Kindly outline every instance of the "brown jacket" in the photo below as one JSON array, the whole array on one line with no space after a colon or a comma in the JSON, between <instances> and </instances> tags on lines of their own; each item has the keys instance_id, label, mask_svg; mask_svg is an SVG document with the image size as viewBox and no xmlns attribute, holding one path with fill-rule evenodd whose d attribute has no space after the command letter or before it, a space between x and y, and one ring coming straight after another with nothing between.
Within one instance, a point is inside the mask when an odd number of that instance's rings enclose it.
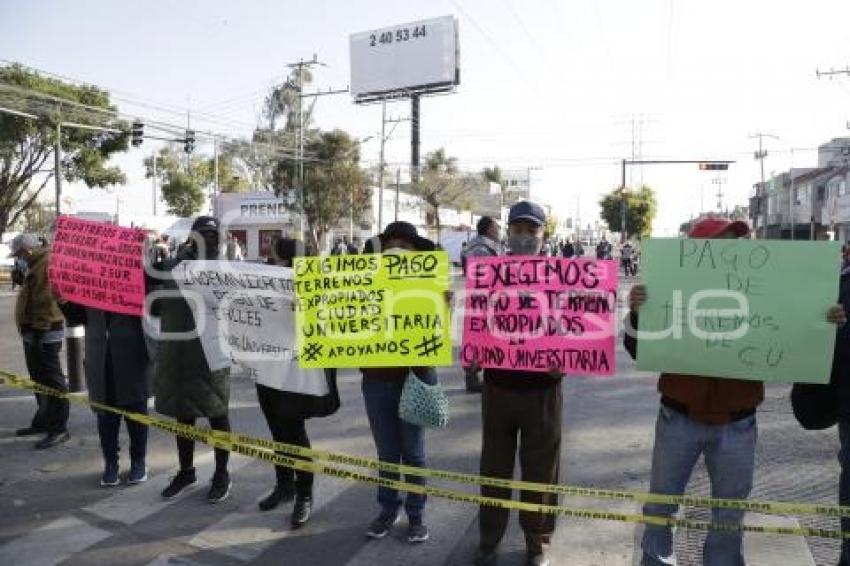
<instances>
[{"instance_id":1,"label":"brown jacket","mask_svg":"<svg viewBox=\"0 0 850 566\"><path fill-rule=\"evenodd\" d=\"M764 383L757 381L662 373L658 382L658 389L663 399L672 400L674 404L681 406L690 418L708 424L726 424L742 413L754 410L764 400ZM624 335L624 346L634 360L637 356L637 337L627 331ZM631 311L626 329L638 329L637 312Z\"/></svg>"},{"instance_id":2,"label":"brown jacket","mask_svg":"<svg viewBox=\"0 0 850 566\"><path fill-rule=\"evenodd\" d=\"M15 321L19 330L34 330L43 331L62 328L64 323L64 317L57 303L56 297L50 287L48 280L48 272L49 250L44 248L34 250L28 260L28 271L23 285L17 297L15 312Z\"/></svg>"}]
</instances>

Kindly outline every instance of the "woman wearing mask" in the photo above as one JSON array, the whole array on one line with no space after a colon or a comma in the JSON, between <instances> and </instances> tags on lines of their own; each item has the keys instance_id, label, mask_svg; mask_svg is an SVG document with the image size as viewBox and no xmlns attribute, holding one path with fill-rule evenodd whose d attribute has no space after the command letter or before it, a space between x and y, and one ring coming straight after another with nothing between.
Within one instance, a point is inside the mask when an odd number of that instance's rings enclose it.
<instances>
[{"instance_id":1,"label":"woman wearing mask","mask_svg":"<svg viewBox=\"0 0 850 566\"><path fill-rule=\"evenodd\" d=\"M392 367L388 368L362 368L362 390L369 423L380 461L419 467L425 467L424 432L422 428L399 418L399 406L405 380L411 371L419 380L430 385L437 384L437 375L433 367ZM426 499L425 494L407 493L404 502L396 489L380 486L377 497L381 511L368 527L367 536L376 539L384 538L400 517L399 511L403 504L408 520L407 540L412 543L420 543L429 539L429 532L423 521L423 516ZM364 253L396 254L413 251L434 251L434 243L418 234L415 227L407 222L396 221L388 225L382 234L366 242ZM409 483L424 484L424 478L420 476L405 476L404 480ZM380 477L396 480L400 478L398 474L381 471Z\"/></svg>"},{"instance_id":2,"label":"woman wearing mask","mask_svg":"<svg viewBox=\"0 0 850 566\"><path fill-rule=\"evenodd\" d=\"M261 374L258 378L256 388L259 402L274 440L307 448L311 447L305 424L307 418L328 416L336 412L340 405L336 382L336 369L314 370L299 369L297 359L282 362L282 380L267 378ZM287 503L295 499L291 520L292 529L299 529L309 520L312 508L313 474L283 466L275 466L276 484L271 493L259 502L260 511L274 510L280 503ZM277 265L291 269L295 257L304 255L304 245L299 241L287 238L276 240L273 251ZM322 395L287 390L287 383L291 386L296 382L314 383L322 379L326 380ZM290 372L307 372L314 375L304 376L299 380L286 380ZM293 336L295 331L293 315Z\"/></svg>"}]
</instances>

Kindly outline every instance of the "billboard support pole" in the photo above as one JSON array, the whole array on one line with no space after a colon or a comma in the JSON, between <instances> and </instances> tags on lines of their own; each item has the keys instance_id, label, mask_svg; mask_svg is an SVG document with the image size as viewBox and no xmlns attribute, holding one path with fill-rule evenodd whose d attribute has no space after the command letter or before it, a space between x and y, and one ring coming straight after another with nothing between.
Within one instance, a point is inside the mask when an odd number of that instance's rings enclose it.
<instances>
[{"instance_id":1,"label":"billboard support pole","mask_svg":"<svg viewBox=\"0 0 850 566\"><path fill-rule=\"evenodd\" d=\"M419 171L420 159L420 138L419 134L420 130L420 101L419 94L411 94L411 181L414 185L418 183L420 179Z\"/></svg>"}]
</instances>

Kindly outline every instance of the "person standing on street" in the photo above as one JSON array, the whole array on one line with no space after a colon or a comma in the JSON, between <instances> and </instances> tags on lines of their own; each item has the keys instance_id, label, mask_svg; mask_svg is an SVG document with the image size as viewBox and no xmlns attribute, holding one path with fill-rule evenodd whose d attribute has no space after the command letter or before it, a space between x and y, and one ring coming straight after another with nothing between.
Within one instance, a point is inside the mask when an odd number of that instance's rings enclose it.
<instances>
[{"instance_id":1,"label":"person standing on street","mask_svg":"<svg viewBox=\"0 0 850 566\"><path fill-rule=\"evenodd\" d=\"M75 326L85 324L85 374L89 400L130 412L147 415L153 370L151 347L145 335L141 317L114 313L66 302L63 308L69 323ZM119 486L119 435L122 415L107 411L95 410L99 437L104 460L104 470L99 484L104 487ZM147 480L146 454L148 431L148 426L123 416L129 437L130 467L127 476L127 484L138 484Z\"/></svg>"},{"instance_id":2,"label":"person standing on street","mask_svg":"<svg viewBox=\"0 0 850 566\"><path fill-rule=\"evenodd\" d=\"M424 428L399 418L399 408L405 381L410 373L426 384L433 385L439 383L434 367L391 367L387 368L362 368L362 391L368 420L380 461L419 467L426 467ZM377 498L381 511L369 526L366 535L370 538L382 540L399 520L402 503L408 518L407 540L412 543L425 542L429 537L429 532L423 521L426 494L407 493L404 503L397 489L379 486ZM434 251L434 243L419 235L412 224L400 220L389 224L381 235L367 240L365 253L397 254L412 251ZM405 476L404 481L415 484L425 484L425 478L421 476ZM398 474L381 471L380 477L395 480L400 479ZM375 239L381 248L375 250Z\"/></svg>"},{"instance_id":3,"label":"person standing on street","mask_svg":"<svg viewBox=\"0 0 850 566\"><path fill-rule=\"evenodd\" d=\"M476 227L477 235L469 241L462 253L462 264L466 275L466 264L469 257L491 257L503 255L504 251L500 243L500 227L496 220L488 216L484 216L479 219ZM468 393L481 393L481 383L478 370L473 372L470 368L464 368L465 388Z\"/></svg>"},{"instance_id":4,"label":"person standing on street","mask_svg":"<svg viewBox=\"0 0 850 566\"><path fill-rule=\"evenodd\" d=\"M31 379L39 384L67 394L68 388L66 378L62 371L59 355L64 337L64 317L48 281L49 248L41 246L36 234L24 233L15 237L10 244L11 256L24 262L27 268L21 289L17 297L15 309L15 322L22 340L27 368ZM47 435L35 445L36 450L51 448L68 440L67 422L69 417L69 403L67 399L35 393L38 408L29 427L16 430L17 437L43 434Z\"/></svg>"},{"instance_id":5,"label":"person standing on street","mask_svg":"<svg viewBox=\"0 0 850 566\"><path fill-rule=\"evenodd\" d=\"M764 383L759 381L662 373L658 383L661 400L656 424L650 483L650 493L681 496L699 458L702 454L710 476L712 497L744 500L749 497L753 482L757 433L756 409L764 397ZM704 566L743 566L742 532L713 530L707 535L703 551ZM673 542L673 530L670 526L646 525L642 541L643 566L664 566L676 563ZM747 236L750 228L742 221L732 222L724 218L706 217L695 222L687 236L694 238L717 239L733 239ZM629 296L629 312L623 344L633 359L637 358L638 349L639 313L651 290L642 285L634 285ZM744 514L743 509L713 508L712 521L719 524L741 525ZM670 518L676 513L678 505L648 503L643 506L644 515ZM843 324L843 309L832 307L826 314L827 322Z\"/></svg>"},{"instance_id":6,"label":"person standing on street","mask_svg":"<svg viewBox=\"0 0 850 566\"><path fill-rule=\"evenodd\" d=\"M269 428L275 441L310 448L311 444L307 433L305 421L312 417L324 417L335 413L341 405L336 383L336 369L325 369L324 374L327 383L328 395L321 396L282 390L265 383L262 376L257 378L256 389L259 403ZM260 511L274 510L279 504L295 500L290 522L293 529L301 528L309 519L312 511L314 474L278 465L275 466L276 484L272 492L259 502ZM288 238L281 238L275 241L275 255L278 265L292 268L294 257L304 256L304 247L300 241ZM281 371L312 371L298 369L298 360L281 361ZM293 336L296 330L292 328Z\"/></svg>"},{"instance_id":7,"label":"person standing on street","mask_svg":"<svg viewBox=\"0 0 850 566\"><path fill-rule=\"evenodd\" d=\"M181 297L175 282L167 278L168 272L185 260L217 260L222 258L221 228L218 219L210 216L198 216L193 223L188 243L182 247L176 256L158 267L165 277L162 287L173 295L156 299L151 306L152 315L161 317L161 331L165 336L159 343L154 386L156 411L174 418L182 424L193 425L198 418L207 418L212 429L229 432L231 428L228 415L229 393L229 366L221 368L210 368L200 341L192 311L185 298ZM177 435L176 439L180 469L160 495L170 500L198 482L193 464L194 441ZM207 496L209 503L220 502L229 496L232 484L228 471L229 451L215 447L215 470ZM168 333L195 333L191 339L168 339Z\"/></svg>"},{"instance_id":8,"label":"person standing on street","mask_svg":"<svg viewBox=\"0 0 850 566\"><path fill-rule=\"evenodd\" d=\"M501 369L485 369L482 399L482 444L479 474L490 477L512 479L518 447L522 481L558 484L561 444L562 408L561 371L552 367L548 373ZM508 241L511 256L536 256L540 253L546 216L542 207L530 201L519 201L509 210ZM479 566L495 565L497 557L496 550L506 531L510 510L482 505L479 512L480 541L475 563ZM525 535L528 565L547 566L546 546L555 528L555 515L520 511L519 520ZM557 506L556 494L523 491L521 501ZM511 489L481 485L481 496L505 499L511 498Z\"/></svg>"},{"instance_id":9,"label":"person standing on street","mask_svg":"<svg viewBox=\"0 0 850 566\"><path fill-rule=\"evenodd\" d=\"M622 262L625 277L634 277L636 273L635 271L633 262L634 258L634 249L628 240L621 248L621 264Z\"/></svg>"}]
</instances>

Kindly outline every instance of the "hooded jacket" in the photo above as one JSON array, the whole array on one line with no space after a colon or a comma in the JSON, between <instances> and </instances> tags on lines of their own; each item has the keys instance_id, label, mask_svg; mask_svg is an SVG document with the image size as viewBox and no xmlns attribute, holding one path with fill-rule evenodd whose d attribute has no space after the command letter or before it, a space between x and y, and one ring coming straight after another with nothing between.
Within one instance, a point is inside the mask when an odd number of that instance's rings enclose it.
<instances>
[{"instance_id":1,"label":"hooded jacket","mask_svg":"<svg viewBox=\"0 0 850 566\"><path fill-rule=\"evenodd\" d=\"M20 331L37 331L60 330L64 327L64 317L58 305L57 300L49 284L48 277L49 249L45 248L40 248L32 251L27 261L28 269L23 285L17 297L15 309L15 323Z\"/></svg>"}]
</instances>

